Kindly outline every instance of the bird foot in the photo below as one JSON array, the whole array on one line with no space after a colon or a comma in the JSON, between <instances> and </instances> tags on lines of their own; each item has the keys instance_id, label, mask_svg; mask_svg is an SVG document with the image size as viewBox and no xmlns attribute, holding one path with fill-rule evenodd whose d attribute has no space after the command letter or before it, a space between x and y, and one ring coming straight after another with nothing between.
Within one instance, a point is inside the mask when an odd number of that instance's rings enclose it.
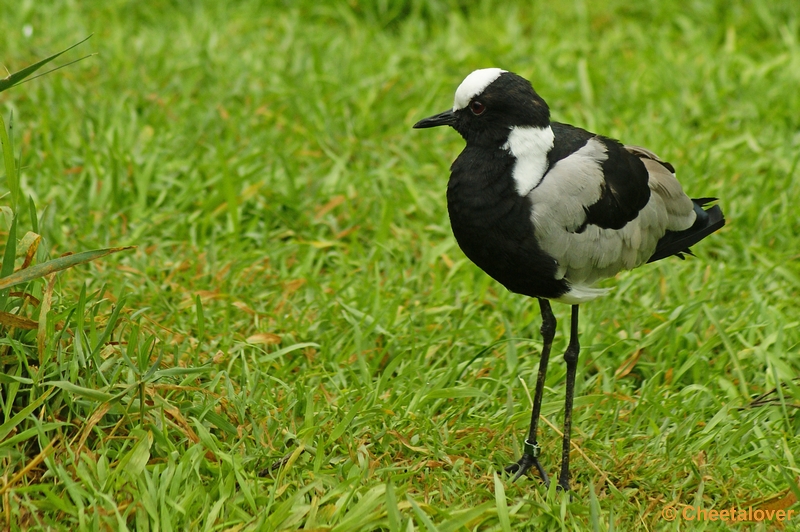
<instances>
[{"instance_id":1,"label":"bird foot","mask_svg":"<svg viewBox=\"0 0 800 532\"><path fill-rule=\"evenodd\" d=\"M514 475L512 482L516 482L520 477L524 475L534 466L538 472L546 488L549 487L550 482L547 474L536 457L528 454L523 454L521 458L516 462L505 467L505 472Z\"/></svg>"}]
</instances>

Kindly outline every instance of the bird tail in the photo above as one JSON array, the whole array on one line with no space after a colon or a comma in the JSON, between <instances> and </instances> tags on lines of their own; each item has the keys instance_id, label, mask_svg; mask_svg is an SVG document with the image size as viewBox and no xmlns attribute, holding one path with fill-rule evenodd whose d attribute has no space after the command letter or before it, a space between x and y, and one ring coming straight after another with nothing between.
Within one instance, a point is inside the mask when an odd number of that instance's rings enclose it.
<instances>
[{"instance_id":1,"label":"bird tail","mask_svg":"<svg viewBox=\"0 0 800 532\"><path fill-rule=\"evenodd\" d=\"M702 208L707 204L718 199L716 198L692 199L697 217L695 223L688 229L681 231L668 231L658 242L654 252L647 262L653 262L675 254L683 260L685 254L693 255L688 248L719 229L725 225L725 218L719 206L715 205L707 209Z\"/></svg>"}]
</instances>

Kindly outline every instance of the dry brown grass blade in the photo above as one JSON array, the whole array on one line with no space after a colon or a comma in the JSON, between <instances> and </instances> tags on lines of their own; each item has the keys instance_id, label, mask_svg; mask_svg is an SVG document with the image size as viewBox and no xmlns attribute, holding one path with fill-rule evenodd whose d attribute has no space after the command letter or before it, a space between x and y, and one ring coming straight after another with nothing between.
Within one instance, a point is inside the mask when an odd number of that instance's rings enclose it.
<instances>
[{"instance_id":1,"label":"dry brown grass blade","mask_svg":"<svg viewBox=\"0 0 800 532\"><path fill-rule=\"evenodd\" d=\"M25 257L22 265L19 269L25 269L30 266L41 242L41 236L32 232L27 232L20 241L19 245L19 249L25 249Z\"/></svg>"},{"instance_id":2,"label":"dry brown grass blade","mask_svg":"<svg viewBox=\"0 0 800 532\"><path fill-rule=\"evenodd\" d=\"M81 437L78 444L75 455L79 455L91 431L94 427L103 417L109 410L111 406L110 402L105 402L97 408L97 409L86 422L83 429Z\"/></svg>"},{"instance_id":3,"label":"dry brown grass blade","mask_svg":"<svg viewBox=\"0 0 800 532\"><path fill-rule=\"evenodd\" d=\"M37 322L26 317L10 313L4 311L0 311L0 325L22 329L31 330L37 329L39 325Z\"/></svg>"},{"instance_id":4,"label":"dry brown grass blade","mask_svg":"<svg viewBox=\"0 0 800 532\"><path fill-rule=\"evenodd\" d=\"M13 297L23 299L28 303L32 304L34 307L38 307L42 303L39 299L32 295L26 292L15 291L11 291L9 294L10 297Z\"/></svg>"},{"instance_id":5,"label":"dry brown grass blade","mask_svg":"<svg viewBox=\"0 0 800 532\"><path fill-rule=\"evenodd\" d=\"M642 349L637 349L632 355L621 364L615 372L615 378L622 378L626 376L633 370L637 363L642 353Z\"/></svg>"},{"instance_id":6,"label":"dry brown grass blade","mask_svg":"<svg viewBox=\"0 0 800 532\"><path fill-rule=\"evenodd\" d=\"M338 195L333 197L330 201L323 206L319 208L315 216L315 220L319 220L332 210L346 201L346 197L342 195Z\"/></svg>"},{"instance_id":7,"label":"dry brown grass blade","mask_svg":"<svg viewBox=\"0 0 800 532\"><path fill-rule=\"evenodd\" d=\"M797 498L793 491L790 487L778 494L769 497L750 500L742 505L746 508L752 506L756 508L768 511L786 510L797 502ZM796 481L800 486L800 477Z\"/></svg>"},{"instance_id":8,"label":"dry brown grass blade","mask_svg":"<svg viewBox=\"0 0 800 532\"><path fill-rule=\"evenodd\" d=\"M392 430L388 430L387 433L393 436L403 445L409 449L415 452L427 455L431 453L427 448L410 444L408 440L402 436L399 432Z\"/></svg>"},{"instance_id":9,"label":"dry brown grass blade","mask_svg":"<svg viewBox=\"0 0 800 532\"><path fill-rule=\"evenodd\" d=\"M257 344L270 345L277 344L281 343L281 337L275 334L271 333L256 333L256 334L249 336L246 340L247 343L252 344Z\"/></svg>"},{"instance_id":10,"label":"dry brown grass blade","mask_svg":"<svg viewBox=\"0 0 800 532\"><path fill-rule=\"evenodd\" d=\"M194 443L199 443L200 439L182 414L177 408L163 404L162 407L167 414L175 421L176 425L186 437ZM217 463L218 459L210 449L205 454L206 458Z\"/></svg>"},{"instance_id":11,"label":"dry brown grass blade","mask_svg":"<svg viewBox=\"0 0 800 532\"><path fill-rule=\"evenodd\" d=\"M200 439L199 438L181 412L175 407L164 404L162 407L167 414L175 421L179 429L190 440L194 443L199 443Z\"/></svg>"},{"instance_id":12,"label":"dry brown grass blade","mask_svg":"<svg viewBox=\"0 0 800 532\"><path fill-rule=\"evenodd\" d=\"M0 487L0 497L9 489L23 478L29 472L45 459L52 450L58 441L58 437L55 437L45 448L22 469L13 476L4 486Z\"/></svg>"}]
</instances>

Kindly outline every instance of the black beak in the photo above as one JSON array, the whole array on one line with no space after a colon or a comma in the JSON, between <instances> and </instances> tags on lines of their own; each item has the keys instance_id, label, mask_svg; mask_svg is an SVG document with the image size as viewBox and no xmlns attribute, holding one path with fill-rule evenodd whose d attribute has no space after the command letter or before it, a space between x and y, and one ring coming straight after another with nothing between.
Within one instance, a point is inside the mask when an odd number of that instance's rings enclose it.
<instances>
[{"instance_id":1,"label":"black beak","mask_svg":"<svg viewBox=\"0 0 800 532\"><path fill-rule=\"evenodd\" d=\"M428 128L446 125L453 126L456 121L456 115L452 110L448 110L441 113L421 120L414 125L413 128L421 129L422 128Z\"/></svg>"}]
</instances>

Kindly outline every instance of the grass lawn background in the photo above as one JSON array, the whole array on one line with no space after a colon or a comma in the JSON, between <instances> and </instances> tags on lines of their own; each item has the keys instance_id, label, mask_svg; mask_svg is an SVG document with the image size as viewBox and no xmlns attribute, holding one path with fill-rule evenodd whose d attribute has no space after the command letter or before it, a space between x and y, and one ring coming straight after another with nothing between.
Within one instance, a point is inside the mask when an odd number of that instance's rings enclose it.
<instances>
[{"instance_id":1,"label":"grass lawn background","mask_svg":"<svg viewBox=\"0 0 800 532\"><path fill-rule=\"evenodd\" d=\"M56 278L45 346L39 350L35 332L4 327L0 342L0 493L2 525L11 529L292 530L727 530L731 524L662 519L664 507L796 509L798 467L800 306L800 8L795 1L477 2L184 2L5 2L0 5L0 60L11 73L94 33L70 58L97 51L98 55L0 94L0 113L12 124L26 206L18 214L17 237L36 228L43 237L38 261L95 248L133 244L138 248L65 271ZM573 428L573 497L546 490L534 476L514 483L494 473L518 457L526 430L540 347L538 304L508 292L465 259L451 235L444 202L448 168L464 143L452 130L412 131L413 122L450 106L455 88L471 70L489 66L506 67L530 79L557 119L651 149L673 164L689 195L719 197L729 225L694 248L697 258L664 260L611 280L612 294L582 307L580 357ZM542 464L555 477L559 466L568 306L554 305L559 324L542 410ZM12 294L4 309L40 321L39 308ZM41 300L47 284L36 280L23 289ZM10 210L4 209L0 228L8 241ZM776 524L746 525L764 531Z\"/></svg>"}]
</instances>

